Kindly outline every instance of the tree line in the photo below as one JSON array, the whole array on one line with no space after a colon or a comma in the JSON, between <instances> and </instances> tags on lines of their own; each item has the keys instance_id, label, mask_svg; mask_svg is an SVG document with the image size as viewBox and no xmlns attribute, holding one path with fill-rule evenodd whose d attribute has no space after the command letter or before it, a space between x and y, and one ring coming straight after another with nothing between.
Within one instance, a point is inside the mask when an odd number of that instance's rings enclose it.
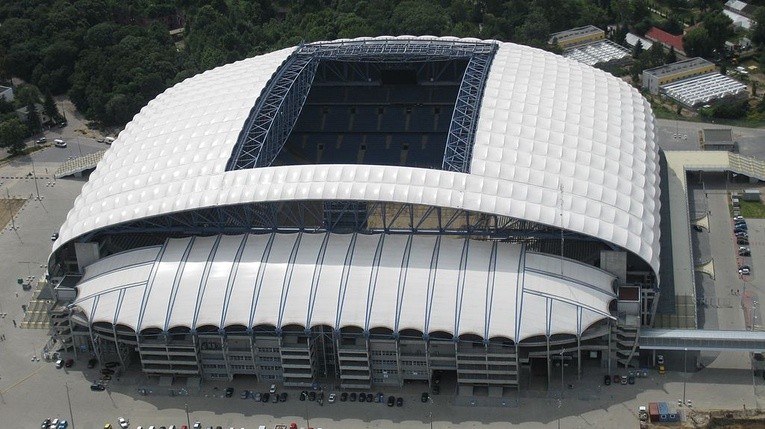
<instances>
[{"instance_id":1,"label":"tree line","mask_svg":"<svg viewBox=\"0 0 765 429\"><path fill-rule=\"evenodd\" d=\"M650 8L662 6L643 0L237 0L143 0L126 2L119 0L19 0L0 2L0 80L17 77L38 89L41 102L46 94L66 94L86 117L105 126L123 126L149 101L174 84L201 72L230 62L301 43L340 38L401 34L470 37L494 39L547 48L549 33L590 24L604 28L614 22L621 33L655 24L683 28L676 16L656 20ZM720 8L721 2L695 0L696 7ZM183 28L181 35L171 36L169 30ZM719 39L717 29L709 35Z\"/></svg>"}]
</instances>

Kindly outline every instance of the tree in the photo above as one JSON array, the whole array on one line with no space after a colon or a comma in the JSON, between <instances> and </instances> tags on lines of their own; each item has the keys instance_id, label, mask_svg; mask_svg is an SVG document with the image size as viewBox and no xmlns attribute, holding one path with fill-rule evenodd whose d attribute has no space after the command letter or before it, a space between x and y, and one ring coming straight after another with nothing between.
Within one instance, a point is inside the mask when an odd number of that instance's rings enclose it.
<instances>
[{"instance_id":1,"label":"tree","mask_svg":"<svg viewBox=\"0 0 765 429\"><path fill-rule=\"evenodd\" d=\"M676 62L677 62L677 56L674 47L671 47L667 54L665 58L665 64L670 64Z\"/></svg>"},{"instance_id":2,"label":"tree","mask_svg":"<svg viewBox=\"0 0 765 429\"><path fill-rule=\"evenodd\" d=\"M451 23L449 17L444 10L436 3L428 1L409 1L405 0L396 6L393 10L391 17L390 23L393 29L396 34L428 35L440 35L447 31L451 28Z\"/></svg>"},{"instance_id":3,"label":"tree","mask_svg":"<svg viewBox=\"0 0 765 429\"><path fill-rule=\"evenodd\" d=\"M641 54L643 51L643 47L642 43L639 39L634 46L632 52L632 57L635 59L639 58Z\"/></svg>"},{"instance_id":4,"label":"tree","mask_svg":"<svg viewBox=\"0 0 765 429\"><path fill-rule=\"evenodd\" d=\"M757 94L757 83L756 81L752 81L752 96L756 96Z\"/></svg>"},{"instance_id":5,"label":"tree","mask_svg":"<svg viewBox=\"0 0 765 429\"><path fill-rule=\"evenodd\" d=\"M59 113L54 100L50 92L51 91L46 91L44 99L43 108L43 112L53 121L57 122L61 115Z\"/></svg>"},{"instance_id":6,"label":"tree","mask_svg":"<svg viewBox=\"0 0 765 429\"><path fill-rule=\"evenodd\" d=\"M33 134L38 132L42 130L42 126L40 117L35 104L30 102L26 107L27 109L27 113L26 124L29 131Z\"/></svg>"},{"instance_id":7,"label":"tree","mask_svg":"<svg viewBox=\"0 0 765 429\"><path fill-rule=\"evenodd\" d=\"M21 152L24 148L24 139L27 134L27 130L23 123L18 118L14 118L0 123L0 147L6 148L12 156Z\"/></svg>"},{"instance_id":8,"label":"tree","mask_svg":"<svg viewBox=\"0 0 765 429\"><path fill-rule=\"evenodd\" d=\"M756 9L754 14L753 19L756 23L751 32L751 39L754 44L760 46L760 47L765 46L765 7L760 7Z\"/></svg>"},{"instance_id":9,"label":"tree","mask_svg":"<svg viewBox=\"0 0 765 429\"><path fill-rule=\"evenodd\" d=\"M15 99L17 106L26 106L30 104L39 103L41 99L41 94L38 88L33 85L28 84L18 87L16 92Z\"/></svg>"},{"instance_id":10,"label":"tree","mask_svg":"<svg viewBox=\"0 0 765 429\"><path fill-rule=\"evenodd\" d=\"M720 54L725 48L725 43L727 39L733 35L732 20L727 16L718 10L713 12L708 13L703 17L702 22L704 27L707 31L713 50L717 50Z\"/></svg>"},{"instance_id":11,"label":"tree","mask_svg":"<svg viewBox=\"0 0 765 429\"><path fill-rule=\"evenodd\" d=\"M686 33L683 39L683 46L686 53L689 57L694 57L698 56L703 57L710 57L715 49L713 40L710 37L707 29L703 27L696 27Z\"/></svg>"}]
</instances>

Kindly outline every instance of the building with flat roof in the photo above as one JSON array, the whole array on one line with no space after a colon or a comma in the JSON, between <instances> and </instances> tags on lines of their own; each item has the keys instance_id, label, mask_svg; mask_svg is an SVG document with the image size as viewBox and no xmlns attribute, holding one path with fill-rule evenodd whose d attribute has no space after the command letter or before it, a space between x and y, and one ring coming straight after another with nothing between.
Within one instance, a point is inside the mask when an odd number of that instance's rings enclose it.
<instances>
[{"instance_id":1,"label":"building with flat roof","mask_svg":"<svg viewBox=\"0 0 765 429\"><path fill-rule=\"evenodd\" d=\"M577 45L569 48L563 51L562 55L567 58L572 59L591 66L596 66L603 67L611 65L617 66L627 64L632 58L630 50L607 39L581 45Z\"/></svg>"},{"instance_id":2,"label":"building with flat roof","mask_svg":"<svg viewBox=\"0 0 765 429\"><path fill-rule=\"evenodd\" d=\"M645 35L645 38L653 42L662 44L667 50L674 49L676 53L685 56L685 53L683 45L683 35L674 35L656 27L652 27Z\"/></svg>"},{"instance_id":3,"label":"building with flat roof","mask_svg":"<svg viewBox=\"0 0 765 429\"><path fill-rule=\"evenodd\" d=\"M254 57L199 74L168 89L142 109L107 150L63 224L47 265L56 296L54 331L58 341L74 351L89 350L102 359L140 368L146 375L229 380L236 376L306 387L320 379L332 379L343 388L367 389L376 385L399 386L412 381L429 382L437 372L446 373L460 394L514 395L533 372L552 379L554 359L566 358L582 373L582 362L594 354L604 365L628 365L635 356L638 327L651 323L659 284L659 164L651 106L634 88L609 74L544 51L510 43L448 37L378 37L305 44ZM55 286L66 276L81 276L73 287Z\"/></svg>"},{"instance_id":4,"label":"building with flat roof","mask_svg":"<svg viewBox=\"0 0 765 429\"><path fill-rule=\"evenodd\" d=\"M589 43L605 39L605 31L592 25L584 26L562 31L551 34L548 43L551 44L556 44L564 50L573 46Z\"/></svg>"},{"instance_id":5,"label":"building with flat roof","mask_svg":"<svg viewBox=\"0 0 765 429\"><path fill-rule=\"evenodd\" d=\"M650 69L644 70L642 76L642 87L649 90L653 94L658 94L661 87L666 84L691 77L702 75L717 71L714 64L700 57L696 57L657 67Z\"/></svg>"},{"instance_id":6,"label":"building with flat roof","mask_svg":"<svg viewBox=\"0 0 765 429\"><path fill-rule=\"evenodd\" d=\"M15 97L14 95L14 91L12 87L0 86L0 98L1 98L5 99L8 103L14 101Z\"/></svg>"}]
</instances>

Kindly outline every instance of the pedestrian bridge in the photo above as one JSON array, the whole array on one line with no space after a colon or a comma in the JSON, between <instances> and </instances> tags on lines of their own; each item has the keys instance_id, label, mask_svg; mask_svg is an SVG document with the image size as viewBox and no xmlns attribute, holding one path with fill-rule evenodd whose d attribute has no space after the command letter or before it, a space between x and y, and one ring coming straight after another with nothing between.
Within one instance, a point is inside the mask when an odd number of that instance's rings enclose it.
<instances>
[{"instance_id":1,"label":"pedestrian bridge","mask_svg":"<svg viewBox=\"0 0 765 429\"><path fill-rule=\"evenodd\" d=\"M641 329L639 343L640 350L683 350L708 351L730 351L765 352L765 331L733 331L711 330L671 329Z\"/></svg>"}]
</instances>

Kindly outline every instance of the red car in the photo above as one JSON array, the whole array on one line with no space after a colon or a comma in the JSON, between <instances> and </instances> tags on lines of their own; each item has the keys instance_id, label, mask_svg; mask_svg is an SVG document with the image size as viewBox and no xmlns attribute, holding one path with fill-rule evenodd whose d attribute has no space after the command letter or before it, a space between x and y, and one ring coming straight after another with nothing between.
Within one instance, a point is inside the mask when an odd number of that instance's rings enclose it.
<instances>
[{"instance_id":1,"label":"red car","mask_svg":"<svg viewBox=\"0 0 765 429\"><path fill-rule=\"evenodd\" d=\"M69 368L73 366L74 364L74 359L70 358L65 361L65 367Z\"/></svg>"}]
</instances>

